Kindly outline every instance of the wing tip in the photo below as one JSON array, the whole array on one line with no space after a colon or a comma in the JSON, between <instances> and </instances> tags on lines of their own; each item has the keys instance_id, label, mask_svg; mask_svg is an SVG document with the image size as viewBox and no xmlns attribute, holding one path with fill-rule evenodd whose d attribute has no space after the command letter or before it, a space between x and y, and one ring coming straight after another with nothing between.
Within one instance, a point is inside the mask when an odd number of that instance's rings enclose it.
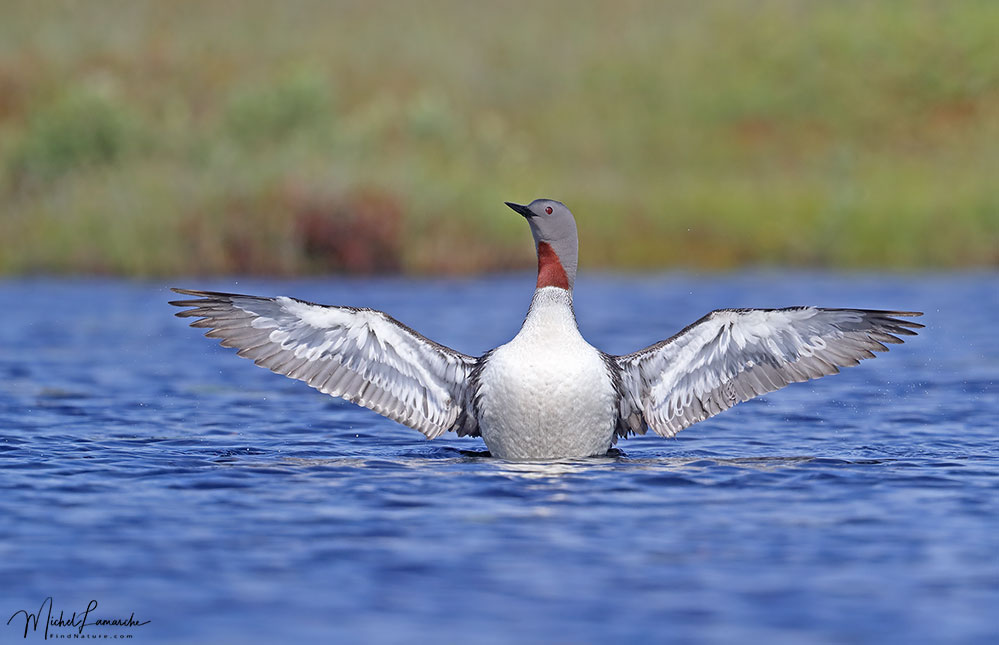
<instances>
[{"instance_id":1,"label":"wing tip","mask_svg":"<svg viewBox=\"0 0 999 645\"><path fill-rule=\"evenodd\" d=\"M884 312L876 312L878 316L882 317L882 322L890 324L894 328L892 333L900 333L906 335L916 335L915 329L924 329L926 325L910 320L905 320L897 317L919 317L924 315L923 312L911 311L886 311Z\"/></svg>"},{"instance_id":2,"label":"wing tip","mask_svg":"<svg viewBox=\"0 0 999 645\"><path fill-rule=\"evenodd\" d=\"M169 290L182 295L189 295L200 296L206 293L205 291L188 289L175 287L170 287Z\"/></svg>"},{"instance_id":3,"label":"wing tip","mask_svg":"<svg viewBox=\"0 0 999 645\"><path fill-rule=\"evenodd\" d=\"M204 290L187 289L174 287L170 287L170 291L183 295L195 296L201 299L215 299L222 298L227 299L237 297L260 298L260 296L250 296L242 294Z\"/></svg>"},{"instance_id":4,"label":"wing tip","mask_svg":"<svg viewBox=\"0 0 999 645\"><path fill-rule=\"evenodd\" d=\"M195 299L174 300L168 301L169 305L191 309L173 314L179 318L191 317L205 317L206 310L223 305L233 306L233 298L248 298L261 299L253 296L244 296L240 294L170 287L171 291L182 295L195 296Z\"/></svg>"},{"instance_id":5,"label":"wing tip","mask_svg":"<svg viewBox=\"0 0 999 645\"><path fill-rule=\"evenodd\" d=\"M196 307L201 305L204 301L205 292L197 290L186 289L175 287L169 287L170 291L181 295L196 296L200 299L194 300L169 300L167 304L178 307ZM174 315L180 317L184 317L188 312L179 312Z\"/></svg>"},{"instance_id":6,"label":"wing tip","mask_svg":"<svg viewBox=\"0 0 999 645\"><path fill-rule=\"evenodd\" d=\"M197 307L204 304L204 300L174 300L172 301L168 301L168 304L179 307Z\"/></svg>"}]
</instances>

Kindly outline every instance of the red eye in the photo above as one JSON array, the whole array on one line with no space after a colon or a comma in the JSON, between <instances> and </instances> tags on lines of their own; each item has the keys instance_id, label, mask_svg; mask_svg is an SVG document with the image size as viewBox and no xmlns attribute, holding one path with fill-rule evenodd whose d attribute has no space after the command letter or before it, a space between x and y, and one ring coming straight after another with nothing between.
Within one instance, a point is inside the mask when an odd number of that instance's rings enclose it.
<instances>
[{"instance_id":1,"label":"red eye","mask_svg":"<svg viewBox=\"0 0 999 645\"><path fill-rule=\"evenodd\" d=\"M551 215L553 211L552 207L549 206L545 208L546 215L547 214Z\"/></svg>"}]
</instances>

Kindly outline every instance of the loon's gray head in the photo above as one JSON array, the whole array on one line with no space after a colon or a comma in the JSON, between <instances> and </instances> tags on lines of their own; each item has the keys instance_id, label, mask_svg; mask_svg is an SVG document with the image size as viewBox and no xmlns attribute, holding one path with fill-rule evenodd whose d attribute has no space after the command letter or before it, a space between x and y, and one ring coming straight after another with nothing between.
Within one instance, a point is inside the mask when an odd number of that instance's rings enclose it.
<instances>
[{"instance_id":1,"label":"loon's gray head","mask_svg":"<svg viewBox=\"0 0 999 645\"><path fill-rule=\"evenodd\" d=\"M526 218L530 226L536 245L538 256L538 288L545 286L557 286L571 291L573 287L578 263L578 241L576 225L573 215L565 205L559 201L547 199L537 199L526 205L504 202L512 209Z\"/></svg>"}]
</instances>

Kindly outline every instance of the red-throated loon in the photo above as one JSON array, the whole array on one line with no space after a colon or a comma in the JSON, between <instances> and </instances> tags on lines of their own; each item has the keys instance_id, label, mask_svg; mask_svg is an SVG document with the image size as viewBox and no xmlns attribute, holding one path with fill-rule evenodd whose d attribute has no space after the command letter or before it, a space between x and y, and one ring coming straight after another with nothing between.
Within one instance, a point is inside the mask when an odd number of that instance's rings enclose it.
<instances>
[{"instance_id":1,"label":"red-throated loon","mask_svg":"<svg viewBox=\"0 0 999 645\"><path fill-rule=\"evenodd\" d=\"M506 203L528 221L536 244L538 267L536 291L521 330L511 341L476 358L435 343L380 311L342 306L322 306L287 297L274 298L179 289L173 291L198 298L171 303L187 309L176 315L199 318L191 324L262 367L304 382L325 393L352 401L434 438L446 432L482 437L492 456L508 459L563 459L604 454L619 438L652 430L665 437L749 399L792 383L836 373L839 367L854 365L923 326L897 317L922 315L916 312L794 307L779 309L718 309L668 339L623 357L606 354L585 341L578 330L571 297L577 268L577 234L574 216L562 202L540 198L527 205Z\"/></svg>"}]
</instances>

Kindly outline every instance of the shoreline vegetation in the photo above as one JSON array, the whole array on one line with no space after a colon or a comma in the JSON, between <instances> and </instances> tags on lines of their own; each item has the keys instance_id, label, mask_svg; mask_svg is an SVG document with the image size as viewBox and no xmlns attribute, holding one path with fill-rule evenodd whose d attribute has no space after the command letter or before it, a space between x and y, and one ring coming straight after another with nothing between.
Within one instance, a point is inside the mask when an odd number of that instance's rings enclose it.
<instances>
[{"instance_id":1,"label":"shoreline vegetation","mask_svg":"<svg viewBox=\"0 0 999 645\"><path fill-rule=\"evenodd\" d=\"M538 4L303 2L247 1L188 4L141 1L6 3L0 27L0 276L77 273L147 277L200 274L292 276L326 273L474 274L529 267L534 255L525 227L502 203L548 197L565 201L577 216L585 270L725 270L743 265L892 270L999 267L999 2L804 2L781 0L747 3L632 2L585 5L560 0Z\"/></svg>"}]
</instances>

